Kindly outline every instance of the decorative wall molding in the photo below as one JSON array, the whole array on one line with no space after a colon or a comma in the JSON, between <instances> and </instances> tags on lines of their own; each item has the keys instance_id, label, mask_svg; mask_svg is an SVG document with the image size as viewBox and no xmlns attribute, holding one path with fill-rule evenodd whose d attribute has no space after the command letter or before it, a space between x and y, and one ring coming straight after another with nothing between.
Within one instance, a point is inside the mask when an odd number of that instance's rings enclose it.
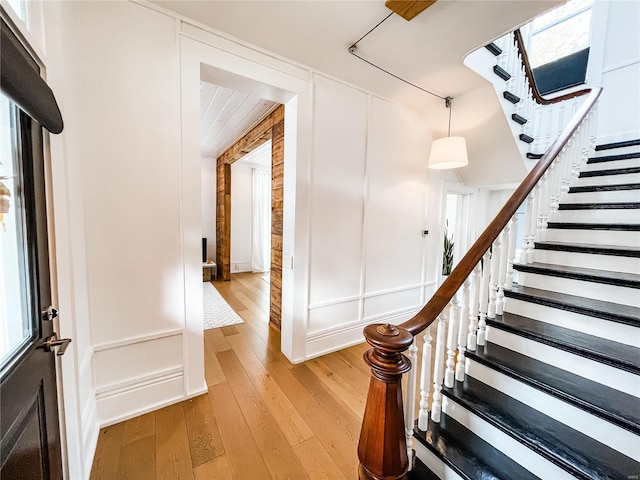
<instances>
[{"instance_id":1,"label":"decorative wall molding","mask_svg":"<svg viewBox=\"0 0 640 480\"><path fill-rule=\"evenodd\" d=\"M319 302L308 306L309 311L310 310L321 308L368 298L372 298L382 296L389 294L412 290L425 287L433 286L437 285L435 281L428 281L426 282L418 283L406 286L385 290L368 293L361 295L355 295L324 302Z\"/></svg>"},{"instance_id":2,"label":"decorative wall molding","mask_svg":"<svg viewBox=\"0 0 640 480\"><path fill-rule=\"evenodd\" d=\"M93 353L101 351L130 345L159 339L183 334L183 329L172 329L167 331L132 337L118 341L101 343L103 344L94 345L93 349Z\"/></svg>"},{"instance_id":3,"label":"decorative wall molding","mask_svg":"<svg viewBox=\"0 0 640 480\"><path fill-rule=\"evenodd\" d=\"M636 58L607 67L606 67L602 70L602 74L610 73L610 72L631 66L640 63L640 58Z\"/></svg>"},{"instance_id":4,"label":"decorative wall molding","mask_svg":"<svg viewBox=\"0 0 640 480\"><path fill-rule=\"evenodd\" d=\"M128 379L123 381L106 385L96 388L96 398L98 400L147 386L156 383L168 380L169 379L183 376L183 367L175 367Z\"/></svg>"}]
</instances>

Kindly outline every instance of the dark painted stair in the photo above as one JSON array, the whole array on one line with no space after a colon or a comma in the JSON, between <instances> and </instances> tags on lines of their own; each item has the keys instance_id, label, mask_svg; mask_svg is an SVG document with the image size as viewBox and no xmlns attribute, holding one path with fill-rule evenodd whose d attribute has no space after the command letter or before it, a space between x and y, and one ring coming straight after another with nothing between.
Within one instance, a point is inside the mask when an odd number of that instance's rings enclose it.
<instances>
[{"instance_id":1,"label":"dark painted stair","mask_svg":"<svg viewBox=\"0 0 640 480\"><path fill-rule=\"evenodd\" d=\"M621 148L640 145L640 139L633 139L635 140L624 141L598 145L595 148L596 151L608 150L610 149Z\"/></svg>"},{"instance_id":2,"label":"dark painted stair","mask_svg":"<svg viewBox=\"0 0 640 480\"><path fill-rule=\"evenodd\" d=\"M498 329L554 347L589 359L598 362L636 374L640 374L640 349L635 347L591 335L511 313L506 312L502 315L497 315L495 319L486 319L487 324ZM634 408L636 411L636 415L640 416L640 399L636 399ZM501 348L496 345L491 345L492 348ZM532 363L536 361L529 358Z\"/></svg>"},{"instance_id":3,"label":"dark painted stair","mask_svg":"<svg viewBox=\"0 0 640 480\"><path fill-rule=\"evenodd\" d=\"M622 175L629 174L640 173L640 167L630 167L626 168L608 169L589 171L583 171L579 174L579 178L596 177L601 176Z\"/></svg>"},{"instance_id":4,"label":"dark painted stair","mask_svg":"<svg viewBox=\"0 0 640 480\"><path fill-rule=\"evenodd\" d=\"M471 377L467 376L464 382L456 382L453 388L443 388L442 393L452 400L572 475L583 480L602 479L629 479L640 474L640 463L520 402L489 386Z\"/></svg>"},{"instance_id":5,"label":"dark painted stair","mask_svg":"<svg viewBox=\"0 0 640 480\"><path fill-rule=\"evenodd\" d=\"M538 478L452 418L443 413L439 423L435 423L430 418L427 430L423 432L416 428L414 430L414 437L465 480L504 480L509 479L534 480Z\"/></svg>"},{"instance_id":6,"label":"dark painted stair","mask_svg":"<svg viewBox=\"0 0 640 480\"><path fill-rule=\"evenodd\" d=\"M615 272L577 267L538 263L532 263L530 264L514 264L514 269L518 271L570 279L586 281L610 285L614 285L631 288L640 288L640 275L629 273Z\"/></svg>"},{"instance_id":7,"label":"dark painted stair","mask_svg":"<svg viewBox=\"0 0 640 480\"><path fill-rule=\"evenodd\" d=\"M640 152L633 153L621 154L604 156L594 157L590 157L587 162L587 164L591 164L622 160L627 160L631 159L640 158Z\"/></svg>"},{"instance_id":8,"label":"dark painted stair","mask_svg":"<svg viewBox=\"0 0 640 480\"><path fill-rule=\"evenodd\" d=\"M610 191L633 190L640 190L640 184L636 183L628 183L630 184L606 185L579 186L570 187L568 194L569 193L577 193L589 192Z\"/></svg>"},{"instance_id":9,"label":"dark painted stair","mask_svg":"<svg viewBox=\"0 0 640 480\"><path fill-rule=\"evenodd\" d=\"M640 327L640 308L570 295L550 291L531 288L518 285L514 285L511 290L504 290L505 297L517 299L562 310L568 311L619 323Z\"/></svg>"},{"instance_id":10,"label":"dark painted stair","mask_svg":"<svg viewBox=\"0 0 640 480\"><path fill-rule=\"evenodd\" d=\"M559 210L589 210L612 209L640 209L640 203L636 202L613 202L611 203L564 203L559 205Z\"/></svg>"},{"instance_id":11,"label":"dark painted stair","mask_svg":"<svg viewBox=\"0 0 640 480\"><path fill-rule=\"evenodd\" d=\"M581 223L559 222L548 222L548 228L553 229L587 230L599 230L622 231L640 231L640 225L636 224L619 224L597 223Z\"/></svg>"},{"instance_id":12,"label":"dark painted stair","mask_svg":"<svg viewBox=\"0 0 640 480\"><path fill-rule=\"evenodd\" d=\"M593 244L579 244L555 242L535 242L535 249L542 250L546 250L570 252L602 255L640 258L640 248L621 246L605 246Z\"/></svg>"},{"instance_id":13,"label":"dark painted stair","mask_svg":"<svg viewBox=\"0 0 640 480\"><path fill-rule=\"evenodd\" d=\"M485 46L486 49L491 52L494 56L498 56L499 55L502 53L502 49L492 42L486 45Z\"/></svg>"}]
</instances>

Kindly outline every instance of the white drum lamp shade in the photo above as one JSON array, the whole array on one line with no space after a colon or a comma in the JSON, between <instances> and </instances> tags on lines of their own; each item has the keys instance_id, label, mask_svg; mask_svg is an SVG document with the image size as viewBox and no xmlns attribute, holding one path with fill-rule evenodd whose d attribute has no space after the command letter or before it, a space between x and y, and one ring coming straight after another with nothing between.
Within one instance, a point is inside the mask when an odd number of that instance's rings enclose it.
<instances>
[{"instance_id":1,"label":"white drum lamp shade","mask_svg":"<svg viewBox=\"0 0 640 480\"><path fill-rule=\"evenodd\" d=\"M450 169L462 167L468 165L468 160L465 137L450 136L437 139L432 142L428 163L428 167L434 169Z\"/></svg>"}]
</instances>

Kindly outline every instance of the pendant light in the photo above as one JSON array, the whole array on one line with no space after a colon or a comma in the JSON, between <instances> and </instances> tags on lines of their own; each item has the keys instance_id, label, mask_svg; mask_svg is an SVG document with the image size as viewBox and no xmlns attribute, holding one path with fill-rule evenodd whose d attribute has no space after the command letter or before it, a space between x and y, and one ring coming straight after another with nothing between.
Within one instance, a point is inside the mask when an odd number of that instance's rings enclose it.
<instances>
[{"instance_id":1,"label":"pendant light","mask_svg":"<svg viewBox=\"0 0 640 480\"><path fill-rule=\"evenodd\" d=\"M445 100L445 105L449 110L449 114L448 133L447 137L437 139L432 142L428 163L428 167L434 169L452 169L462 167L468 165L468 159L465 138L460 136L450 136L451 130L451 113L452 107L451 102L452 98L448 96Z\"/></svg>"}]
</instances>

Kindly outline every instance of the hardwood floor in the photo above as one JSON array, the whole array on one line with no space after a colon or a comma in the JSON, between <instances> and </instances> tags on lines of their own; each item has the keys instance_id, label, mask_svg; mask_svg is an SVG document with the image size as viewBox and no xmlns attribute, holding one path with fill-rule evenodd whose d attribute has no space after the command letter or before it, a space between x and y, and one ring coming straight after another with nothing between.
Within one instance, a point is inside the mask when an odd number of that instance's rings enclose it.
<instances>
[{"instance_id":1,"label":"hardwood floor","mask_svg":"<svg viewBox=\"0 0 640 480\"><path fill-rule=\"evenodd\" d=\"M280 352L280 333L268 325L270 286L256 274L235 274L230 282L215 281L213 285L244 320L244 324L205 331L205 365L208 394L155 411L101 430L90 479L198 479L352 479L357 477L357 444L370 374L361 357L368 345L363 344L297 365L292 365Z\"/></svg>"}]
</instances>

